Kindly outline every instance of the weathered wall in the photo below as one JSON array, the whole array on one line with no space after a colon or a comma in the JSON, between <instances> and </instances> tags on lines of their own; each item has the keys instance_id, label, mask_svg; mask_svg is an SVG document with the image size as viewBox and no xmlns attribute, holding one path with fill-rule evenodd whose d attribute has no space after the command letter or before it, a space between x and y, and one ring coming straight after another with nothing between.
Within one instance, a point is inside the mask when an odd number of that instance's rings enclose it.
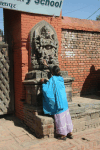
<instances>
[{"instance_id":1,"label":"weathered wall","mask_svg":"<svg viewBox=\"0 0 100 150\"><path fill-rule=\"evenodd\" d=\"M61 69L64 70L68 71L68 75L75 77L75 81L73 83L73 95L86 95L92 93L92 94L96 92L98 90L100 90L100 66L100 30L98 25L100 24L96 21L90 21L84 20L84 21L80 19L72 18L65 17L62 21L62 46L61 50L62 62Z\"/></svg>"}]
</instances>

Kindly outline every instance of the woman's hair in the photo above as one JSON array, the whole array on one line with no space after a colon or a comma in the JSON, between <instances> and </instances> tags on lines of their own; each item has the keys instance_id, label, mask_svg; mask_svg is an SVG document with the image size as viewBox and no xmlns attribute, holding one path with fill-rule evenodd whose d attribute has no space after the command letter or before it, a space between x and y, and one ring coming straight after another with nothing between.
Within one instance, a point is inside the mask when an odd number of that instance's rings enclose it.
<instances>
[{"instance_id":1,"label":"woman's hair","mask_svg":"<svg viewBox=\"0 0 100 150\"><path fill-rule=\"evenodd\" d=\"M53 75L57 76L61 76L60 69L58 66L53 66L52 70L53 74Z\"/></svg>"}]
</instances>

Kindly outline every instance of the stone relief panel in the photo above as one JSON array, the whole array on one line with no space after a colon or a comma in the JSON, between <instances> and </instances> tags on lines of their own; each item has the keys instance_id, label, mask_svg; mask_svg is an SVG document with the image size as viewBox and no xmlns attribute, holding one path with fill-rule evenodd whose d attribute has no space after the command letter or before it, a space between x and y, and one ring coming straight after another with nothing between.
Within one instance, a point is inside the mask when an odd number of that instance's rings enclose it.
<instances>
[{"instance_id":1,"label":"stone relief panel","mask_svg":"<svg viewBox=\"0 0 100 150\"><path fill-rule=\"evenodd\" d=\"M43 60L47 60L46 61L49 66L58 65L58 44L57 35L55 30L50 24L45 21L42 21L40 22L33 27L30 33L31 47L31 61L32 69L40 70L43 69L47 69L45 65L44 67Z\"/></svg>"}]
</instances>

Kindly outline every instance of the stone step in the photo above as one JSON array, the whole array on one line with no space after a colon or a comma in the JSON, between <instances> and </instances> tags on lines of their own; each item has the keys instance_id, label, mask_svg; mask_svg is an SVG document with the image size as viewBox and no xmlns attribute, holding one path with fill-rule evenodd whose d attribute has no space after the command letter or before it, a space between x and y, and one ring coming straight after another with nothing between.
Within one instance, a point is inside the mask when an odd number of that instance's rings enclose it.
<instances>
[{"instance_id":1,"label":"stone step","mask_svg":"<svg viewBox=\"0 0 100 150\"><path fill-rule=\"evenodd\" d=\"M78 114L72 114L71 116L74 127L74 128L73 132L77 132L85 130L90 128L94 128L100 126L100 110L97 110L90 109L86 110L84 113Z\"/></svg>"},{"instance_id":2,"label":"stone step","mask_svg":"<svg viewBox=\"0 0 100 150\"><path fill-rule=\"evenodd\" d=\"M77 108L79 107L73 109L71 108L72 109L69 108L70 113L71 115L84 113L85 112L85 108Z\"/></svg>"},{"instance_id":3,"label":"stone step","mask_svg":"<svg viewBox=\"0 0 100 150\"><path fill-rule=\"evenodd\" d=\"M88 103L74 103L72 102L68 104L69 106L70 113L71 115L74 114L79 114L84 112L90 109L95 110L100 110L100 102Z\"/></svg>"}]
</instances>

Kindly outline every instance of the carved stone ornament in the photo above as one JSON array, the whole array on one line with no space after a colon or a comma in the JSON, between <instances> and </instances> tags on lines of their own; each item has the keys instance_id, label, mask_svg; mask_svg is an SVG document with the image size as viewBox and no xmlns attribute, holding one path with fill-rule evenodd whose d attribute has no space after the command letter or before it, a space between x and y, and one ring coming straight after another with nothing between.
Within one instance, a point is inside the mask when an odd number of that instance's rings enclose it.
<instances>
[{"instance_id":1,"label":"carved stone ornament","mask_svg":"<svg viewBox=\"0 0 100 150\"><path fill-rule=\"evenodd\" d=\"M46 68L43 63L43 60L47 60L46 61L49 66L58 65L58 44L57 35L55 30L50 24L43 20L43 21L40 22L33 27L30 33L31 47L31 61L32 69L46 69Z\"/></svg>"}]
</instances>

